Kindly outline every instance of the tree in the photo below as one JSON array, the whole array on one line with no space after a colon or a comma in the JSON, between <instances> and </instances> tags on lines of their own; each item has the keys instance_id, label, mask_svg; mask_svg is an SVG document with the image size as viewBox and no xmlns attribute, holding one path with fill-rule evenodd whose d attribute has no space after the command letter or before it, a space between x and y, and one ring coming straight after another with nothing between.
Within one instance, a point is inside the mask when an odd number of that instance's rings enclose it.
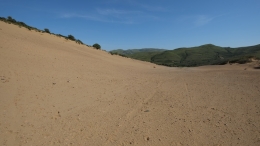
<instances>
[{"instance_id":1,"label":"tree","mask_svg":"<svg viewBox=\"0 0 260 146\"><path fill-rule=\"evenodd\" d=\"M50 33L49 29L45 28L44 30L46 33Z\"/></svg>"},{"instance_id":2,"label":"tree","mask_svg":"<svg viewBox=\"0 0 260 146\"><path fill-rule=\"evenodd\" d=\"M68 39L75 41L75 37L71 35L68 35Z\"/></svg>"},{"instance_id":3,"label":"tree","mask_svg":"<svg viewBox=\"0 0 260 146\"><path fill-rule=\"evenodd\" d=\"M101 49L101 46L97 43L95 43L94 45L93 43L93 47L97 49Z\"/></svg>"}]
</instances>

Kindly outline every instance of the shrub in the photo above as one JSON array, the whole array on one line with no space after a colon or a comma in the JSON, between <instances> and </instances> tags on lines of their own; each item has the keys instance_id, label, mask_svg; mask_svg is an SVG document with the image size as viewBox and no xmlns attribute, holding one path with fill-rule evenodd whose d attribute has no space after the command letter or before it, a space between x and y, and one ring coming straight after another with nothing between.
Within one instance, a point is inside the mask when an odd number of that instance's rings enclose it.
<instances>
[{"instance_id":1,"label":"shrub","mask_svg":"<svg viewBox=\"0 0 260 146\"><path fill-rule=\"evenodd\" d=\"M128 58L126 55L122 54L117 54L122 57Z\"/></svg>"},{"instance_id":2,"label":"shrub","mask_svg":"<svg viewBox=\"0 0 260 146\"><path fill-rule=\"evenodd\" d=\"M67 37L60 34L57 34L57 36L65 38L67 38Z\"/></svg>"},{"instance_id":3,"label":"shrub","mask_svg":"<svg viewBox=\"0 0 260 146\"><path fill-rule=\"evenodd\" d=\"M18 22L18 25L25 27L28 26L23 22Z\"/></svg>"},{"instance_id":4,"label":"shrub","mask_svg":"<svg viewBox=\"0 0 260 146\"><path fill-rule=\"evenodd\" d=\"M68 39L73 40L71 41L75 41L75 37L71 35L68 35Z\"/></svg>"},{"instance_id":5,"label":"shrub","mask_svg":"<svg viewBox=\"0 0 260 146\"><path fill-rule=\"evenodd\" d=\"M77 38L76 43L81 44L82 44L84 43L80 40L78 39Z\"/></svg>"},{"instance_id":6,"label":"shrub","mask_svg":"<svg viewBox=\"0 0 260 146\"><path fill-rule=\"evenodd\" d=\"M93 43L93 47L97 49L101 49L101 46L97 43L95 43L94 45Z\"/></svg>"},{"instance_id":7,"label":"shrub","mask_svg":"<svg viewBox=\"0 0 260 146\"><path fill-rule=\"evenodd\" d=\"M45 28L44 30L46 33L50 33L49 29Z\"/></svg>"},{"instance_id":8,"label":"shrub","mask_svg":"<svg viewBox=\"0 0 260 146\"><path fill-rule=\"evenodd\" d=\"M108 52L112 55L118 55L118 53L116 52Z\"/></svg>"},{"instance_id":9,"label":"shrub","mask_svg":"<svg viewBox=\"0 0 260 146\"><path fill-rule=\"evenodd\" d=\"M0 17L0 21L1 20L5 21L7 19L3 17Z\"/></svg>"},{"instance_id":10,"label":"shrub","mask_svg":"<svg viewBox=\"0 0 260 146\"><path fill-rule=\"evenodd\" d=\"M17 21L10 16L8 16L7 20L13 23L17 23L15 22Z\"/></svg>"}]
</instances>

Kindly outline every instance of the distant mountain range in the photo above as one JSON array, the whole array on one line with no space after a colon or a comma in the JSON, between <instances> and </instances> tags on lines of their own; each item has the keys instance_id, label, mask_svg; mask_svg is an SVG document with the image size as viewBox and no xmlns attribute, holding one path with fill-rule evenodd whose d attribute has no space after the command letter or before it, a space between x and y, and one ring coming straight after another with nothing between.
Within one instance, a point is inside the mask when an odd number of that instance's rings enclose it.
<instances>
[{"instance_id":1,"label":"distant mountain range","mask_svg":"<svg viewBox=\"0 0 260 146\"><path fill-rule=\"evenodd\" d=\"M216 46L212 44L201 45L201 46L186 48L179 48L172 50L158 49L154 48L136 49L125 50L119 49L110 51L111 54L117 54L122 56L140 60L145 61L151 62L159 65L163 65L172 67L176 66L177 67L189 67L193 66L214 65L218 65L230 63L243 63L250 62L251 58L260 59L260 43L259 45L244 47L233 48Z\"/></svg>"}]
</instances>

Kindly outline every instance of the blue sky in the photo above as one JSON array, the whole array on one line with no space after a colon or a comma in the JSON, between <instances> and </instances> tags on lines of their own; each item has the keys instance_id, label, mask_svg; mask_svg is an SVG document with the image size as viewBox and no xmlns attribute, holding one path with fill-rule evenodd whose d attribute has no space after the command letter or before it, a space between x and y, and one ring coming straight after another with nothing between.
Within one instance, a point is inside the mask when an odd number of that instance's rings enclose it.
<instances>
[{"instance_id":1,"label":"blue sky","mask_svg":"<svg viewBox=\"0 0 260 146\"><path fill-rule=\"evenodd\" d=\"M89 45L93 45L95 43L99 43L104 50L123 49L152 48L174 49L181 47L188 47L197 46L209 43L225 47L236 47L260 44L260 0L94 0L47 0L43 1L29 0L0 0L1 6L0 13L0 17L5 17L10 16L17 20L40 29L48 28L51 32L67 36L69 34Z\"/></svg>"}]
</instances>

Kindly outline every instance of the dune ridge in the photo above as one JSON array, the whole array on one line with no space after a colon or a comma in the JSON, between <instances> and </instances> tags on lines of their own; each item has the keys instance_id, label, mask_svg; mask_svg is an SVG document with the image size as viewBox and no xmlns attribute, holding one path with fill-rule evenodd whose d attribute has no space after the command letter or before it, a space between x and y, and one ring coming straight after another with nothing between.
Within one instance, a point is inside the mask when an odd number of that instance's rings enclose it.
<instances>
[{"instance_id":1,"label":"dune ridge","mask_svg":"<svg viewBox=\"0 0 260 146\"><path fill-rule=\"evenodd\" d=\"M260 145L260 76L258 67L259 62L255 61L249 64L240 65L208 66L188 68L172 68L160 66L149 63L113 55L103 51L98 50L49 34L32 31L13 25L0 22L0 104L0 145L114 145L174 145L178 146L185 145L256 145Z\"/></svg>"}]
</instances>

